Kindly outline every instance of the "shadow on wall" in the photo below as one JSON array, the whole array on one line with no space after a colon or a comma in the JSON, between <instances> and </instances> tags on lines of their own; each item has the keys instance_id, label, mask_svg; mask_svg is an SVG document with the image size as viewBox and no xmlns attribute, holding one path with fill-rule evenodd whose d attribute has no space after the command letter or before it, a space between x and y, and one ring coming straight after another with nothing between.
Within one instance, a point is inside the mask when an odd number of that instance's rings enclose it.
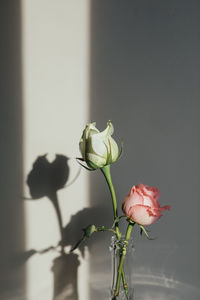
<instances>
[{"instance_id":1,"label":"shadow on wall","mask_svg":"<svg viewBox=\"0 0 200 300\"><path fill-rule=\"evenodd\" d=\"M0 61L1 65L0 70L0 127L1 144L0 148L1 168L0 189L1 193L0 226L0 235L1 239L0 256L0 299L6 300L17 299L24 299L25 292L25 272L24 268L14 269L11 266L11 260L16 254L24 250L24 215L23 202L19 197L22 193L23 170L22 161L23 154L22 149L22 81L21 50L21 9L19 0L12 0L8 1L0 1L0 34L1 38L0 55Z\"/></svg>"},{"instance_id":2,"label":"shadow on wall","mask_svg":"<svg viewBox=\"0 0 200 300\"><path fill-rule=\"evenodd\" d=\"M85 208L72 216L69 223L64 227L57 194L58 189L66 188L75 182L80 173L80 169L72 181L68 182L70 170L68 163L69 158L63 155L59 155L57 154L53 162L49 162L45 154L37 158L33 164L33 167L27 177L27 182L30 192L31 198L25 198L25 200L37 201L43 197L47 197L53 205L56 213L61 238L59 242L56 246L49 246L48 248L39 250L31 249L22 253L17 257L15 259L15 264L19 267L27 262L35 254L45 255L46 252L53 251L59 255L53 260L53 265L51 269L53 273L54 283L53 300L66 300L78 300L78 268L80 264L80 256L84 257L86 244L90 252L92 246L95 241L95 237L92 236L86 243L81 243L78 248L78 254L66 250L73 247L82 236L81 230L87 227L89 222L96 225L101 225L101 216L105 209L100 206L89 208Z\"/></svg>"}]
</instances>

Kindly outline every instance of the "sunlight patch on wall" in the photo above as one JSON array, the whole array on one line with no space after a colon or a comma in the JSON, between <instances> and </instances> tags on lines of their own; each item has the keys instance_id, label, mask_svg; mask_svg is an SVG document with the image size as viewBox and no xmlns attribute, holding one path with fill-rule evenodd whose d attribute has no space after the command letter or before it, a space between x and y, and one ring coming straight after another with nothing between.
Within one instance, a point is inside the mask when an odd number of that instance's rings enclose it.
<instances>
[{"instance_id":1,"label":"sunlight patch on wall","mask_svg":"<svg viewBox=\"0 0 200 300\"><path fill-rule=\"evenodd\" d=\"M79 167L74 158L79 154L78 145L82 130L88 120L89 102L88 88L89 80L89 0L80 1L68 0L51 1L47 0L22 0L22 9L23 25L22 29L23 47L23 78L24 110L24 172L25 180L38 156L43 156L41 169L55 161L55 154L63 155L72 158L67 162L69 174L67 183L71 183L79 171ZM54 299L60 299L78 292L80 300L88 299L88 289L87 285L88 263L77 255L71 256L58 254L58 249L52 249L43 253L37 253L28 260L27 267L27 288L28 300L40 299L45 300L51 300L54 292ZM56 215L55 204L45 196L37 200L25 200L26 226L26 246L27 250L33 249L38 250L56 246L60 239L59 223ZM57 192L58 201L60 206L64 227L70 221L70 217L89 205L89 197L87 172L82 171L74 183ZM29 188L25 186L25 196L30 199ZM76 289L76 279L78 275L78 285ZM69 275L70 270L75 273ZM38 163L33 166L37 169ZM39 184L43 182L43 176ZM66 246L68 241L66 237Z\"/></svg>"}]
</instances>

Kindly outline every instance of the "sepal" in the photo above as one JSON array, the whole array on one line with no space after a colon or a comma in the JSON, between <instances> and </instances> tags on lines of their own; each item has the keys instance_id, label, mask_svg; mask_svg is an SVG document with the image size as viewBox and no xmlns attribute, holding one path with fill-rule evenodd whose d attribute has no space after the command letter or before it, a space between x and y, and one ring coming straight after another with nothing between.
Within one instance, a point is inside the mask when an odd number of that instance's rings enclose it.
<instances>
[{"instance_id":1,"label":"sepal","mask_svg":"<svg viewBox=\"0 0 200 300\"><path fill-rule=\"evenodd\" d=\"M95 225L92 224L88 226L84 229L83 228L84 234L86 237L90 237L94 232L97 232L97 229Z\"/></svg>"},{"instance_id":2,"label":"sepal","mask_svg":"<svg viewBox=\"0 0 200 300\"><path fill-rule=\"evenodd\" d=\"M91 224L86 227L87 228L82 229L84 233L81 239L76 243L74 247L71 248L70 252L72 252L79 247L80 244L85 241L85 239L90 237L94 232L97 232L97 229L95 225Z\"/></svg>"},{"instance_id":3,"label":"sepal","mask_svg":"<svg viewBox=\"0 0 200 300\"><path fill-rule=\"evenodd\" d=\"M76 158L76 160L80 166L81 166L87 170L89 171L93 171L96 169L90 168L81 163L80 161L85 161L81 158Z\"/></svg>"},{"instance_id":4,"label":"sepal","mask_svg":"<svg viewBox=\"0 0 200 300\"><path fill-rule=\"evenodd\" d=\"M156 238L151 238L148 233L148 231L143 227L145 226L139 225L140 227L140 235L142 235L143 231L145 235L149 240L153 240Z\"/></svg>"},{"instance_id":5,"label":"sepal","mask_svg":"<svg viewBox=\"0 0 200 300\"><path fill-rule=\"evenodd\" d=\"M117 159L118 161L121 157L123 153L124 147L124 140L121 141L121 146L119 154Z\"/></svg>"}]
</instances>

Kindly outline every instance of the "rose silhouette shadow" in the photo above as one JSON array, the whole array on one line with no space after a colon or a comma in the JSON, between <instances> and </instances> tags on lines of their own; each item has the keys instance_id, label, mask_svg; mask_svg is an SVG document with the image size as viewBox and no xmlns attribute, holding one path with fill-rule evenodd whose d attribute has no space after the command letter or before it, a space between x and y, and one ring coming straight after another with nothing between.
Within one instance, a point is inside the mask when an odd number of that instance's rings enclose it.
<instances>
[{"instance_id":1,"label":"rose silhouette shadow","mask_svg":"<svg viewBox=\"0 0 200 300\"><path fill-rule=\"evenodd\" d=\"M96 205L98 206L89 207L85 208L78 212L74 215L72 215L70 220L68 224L64 227L63 232L63 240L62 242L64 246L69 246L74 247L78 240L80 240L83 235L83 230L80 230L86 228L88 225L93 224L96 226L108 226L113 224L110 224L109 216L110 216L107 212L107 211L103 205ZM88 238L81 243L78 247L83 257L85 256L85 251L87 247L90 253L91 251L93 246L96 242L96 239L101 240L106 233L102 234L100 231L99 233L95 233L89 238ZM106 236L110 238L110 234L108 232Z\"/></svg>"},{"instance_id":2,"label":"rose silhouette shadow","mask_svg":"<svg viewBox=\"0 0 200 300\"><path fill-rule=\"evenodd\" d=\"M14 263L11 268L15 267L19 267L24 264L35 255L44 255L50 251L54 251L58 253L58 256L53 260L53 264L51 270L53 273L53 300L79 300L78 291L78 269L80 265L79 254L75 253L65 253L65 250L61 251L59 246L51 246L47 248L39 250L31 249L17 256ZM85 208L72 216L68 224L64 227L63 232L64 239L60 241L64 250L64 247L73 247L75 243L79 240L82 234L81 229L87 226L89 221L96 224L98 226L102 225L102 214L104 210L104 219L105 217L105 208L102 206L97 206L90 208ZM100 244L102 238L105 238L105 234L97 233L92 236L80 245L78 249L80 254L84 257L86 248L88 248L89 252L91 253L93 245L96 245L97 238ZM106 238L110 239L110 234L108 233Z\"/></svg>"},{"instance_id":3,"label":"rose silhouette shadow","mask_svg":"<svg viewBox=\"0 0 200 300\"><path fill-rule=\"evenodd\" d=\"M66 253L66 247L73 247L80 238L82 234L81 230L91 224L98 226L110 224L109 215L107 217L105 207L101 206L94 206L91 208L85 208L73 215L71 217L70 221L64 227L58 199L57 194L57 190L67 187L70 183L68 182L70 171L68 163L69 158L61 154L57 154L52 162L49 162L46 154L37 157L33 164L32 168L27 177L27 183L31 197L28 201L38 201L46 196L53 205L57 216L60 233L60 242L56 245L48 247L44 249L31 249L19 254L11 263L11 268L19 268L35 255L44 255L52 250L58 254L52 262L53 282L53 300L78 300L78 269L80 265L79 256L80 254L84 258L86 246L88 248L89 252L96 241L96 236L98 235L98 241L102 237L101 233L96 235L96 234L80 245L76 253ZM78 172L72 182L74 182L80 172Z\"/></svg>"},{"instance_id":4,"label":"rose silhouette shadow","mask_svg":"<svg viewBox=\"0 0 200 300\"><path fill-rule=\"evenodd\" d=\"M78 293L78 278L77 276L78 272L78 268L80 264L79 257L77 254L71 253L57 252L60 254L53 260L53 264L51 270L53 273L53 293L52 300L79 300ZM18 269L22 267L30 259L35 255L41 255L47 253L51 251L57 251L56 247L52 246L42 250L38 250L32 249L20 254L10 263L9 270L13 272Z\"/></svg>"},{"instance_id":5,"label":"rose silhouette shadow","mask_svg":"<svg viewBox=\"0 0 200 300\"><path fill-rule=\"evenodd\" d=\"M31 197L29 200L38 200L44 197L47 197L53 205L57 217L61 240L58 246L49 246L48 248L39 250L33 249L27 251L18 255L13 263L12 267L19 267L28 261L32 256L37 254L44 255L51 251L57 252L58 256L53 261L53 265L51 269L53 273L54 282L53 299L69 299L78 300L77 281L77 273L79 264L78 255L65 253L62 241L63 239L63 222L58 200L57 191L73 183L80 173L79 171L71 183L68 183L70 169L68 163L69 158L60 154L56 154L55 159L51 162L48 161L46 154L37 157L33 164L33 166L27 177L27 183Z\"/></svg>"},{"instance_id":6,"label":"rose silhouette shadow","mask_svg":"<svg viewBox=\"0 0 200 300\"><path fill-rule=\"evenodd\" d=\"M52 270L54 278L54 290L53 299L56 300L78 300L78 282L77 278L78 268L80 264L79 258L77 254L69 253L71 254L63 253L59 256L60 257L55 258L53 262Z\"/></svg>"},{"instance_id":7,"label":"rose silhouette shadow","mask_svg":"<svg viewBox=\"0 0 200 300\"><path fill-rule=\"evenodd\" d=\"M54 207L57 216L60 233L62 240L63 230L63 224L62 217L58 201L57 192L59 189L63 189L69 177L69 167L68 162L69 158L63 155L57 154L53 162L49 162L47 158L47 154L38 157L33 164L33 167L27 177L27 185L28 185L31 197L31 200L36 200L46 196L50 200Z\"/></svg>"}]
</instances>

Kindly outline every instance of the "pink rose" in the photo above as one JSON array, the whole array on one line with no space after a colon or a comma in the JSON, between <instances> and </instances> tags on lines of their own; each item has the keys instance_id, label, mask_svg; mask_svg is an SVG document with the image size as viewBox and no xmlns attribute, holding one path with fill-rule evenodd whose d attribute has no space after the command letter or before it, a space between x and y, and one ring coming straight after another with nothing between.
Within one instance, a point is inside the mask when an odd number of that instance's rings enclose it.
<instances>
[{"instance_id":1,"label":"pink rose","mask_svg":"<svg viewBox=\"0 0 200 300\"><path fill-rule=\"evenodd\" d=\"M133 186L130 191L129 195L123 200L122 209L125 215L131 219L133 221L141 225L150 225L155 222L162 216L161 212L167 209L169 210L171 206L166 206L160 207L160 205L158 201L158 199L160 195L160 190L155 187L150 187L146 185L140 184L138 185L140 186Z\"/></svg>"}]
</instances>

